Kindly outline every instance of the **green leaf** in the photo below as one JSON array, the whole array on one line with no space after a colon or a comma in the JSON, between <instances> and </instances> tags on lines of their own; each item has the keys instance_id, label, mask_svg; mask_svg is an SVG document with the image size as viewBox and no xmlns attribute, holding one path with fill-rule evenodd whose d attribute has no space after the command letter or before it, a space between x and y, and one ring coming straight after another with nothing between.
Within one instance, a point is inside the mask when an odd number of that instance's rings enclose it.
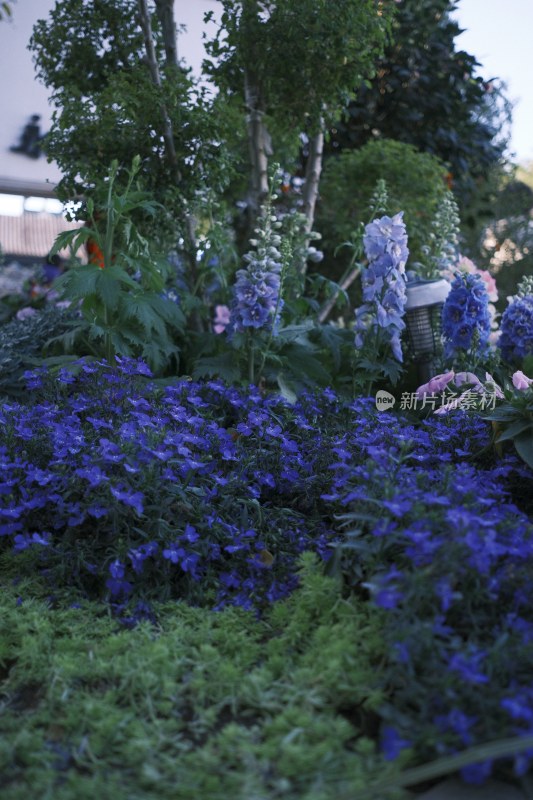
<instances>
[{"instance_id":1,"label":"green leaf","mask_svg":"<svg viewBox=\"0 0 533 800\"><path fill-rule=\"evenodd\" d=\"M284 372L302 381L308 385L313 385L317 383L323 385L330 383L332 379L329 373L315 356L310 347L297 343L284 347L282 353L286 363Z\"/></svg>"},{"instance_id":2,"label":"green leaf","mask_svg":"<svg viewBox=\"0 0 533 800\"><path fill-rule=\"evenodd\" d=\"M241 374L239 368L233 353L225 353L218 356L198 359L192 372L192 376L194 380L204 377L219 377L229 382L239 381Z\"/></svg>"},{"instance_id":3,"label":"green leaf","mask_svg":"<svg viewBox=\"0 0 533 800\"><path fill-rule=\"evenodd\" d=\"M283 375L280 373L276 376L276 380L279 388L282 395L289 403L294 404L297 402L297 395L291 386L290 382L287 381Z\"/></svg>"},{"instance_id":4,"label":"green leaf","mask_svg":"<svg viewBox=\"0 0 533 800\"><path fill-rule=\"evenodd\" d=\"M504 441L510 440L529 429L531 429L533 425L533 422L529 420L518 420L509 426L505 431L500 434L497 438L498 443Z\"/></svg>"},{"instance_id":5,"label":"green leaf","mask_svg":"<svg viewBox=\"0 0 533 800\"><path fill-rule=\"evenodd\" d=\"M533 432L529 429L527 432L520 435L514 439L514 445L519 455L522 459L529 467L533 468Z\"/></svg>"},{"instance_id":6,"label":"green leaf","mask_svg":"<svg viewBox=\"0 0 533 800\"><path fill-rule=\"evenodd\" d=\"M107 309L114 311L118 306L121 294L121 287L120 282L110 269L100 269L100 274L97 278L95 284L95 290Z\"/></svg>"},{"instance_id":7,"label":"green leaf","mask_svg":"<svg viewBox=\"0 0 533 800\"><path fill-rule=\"evenodd\" d=\"M158 294L152 293L150 296L150 302L155 313L159 314L166 323L180 329L184 328L185 322L185 317L180 307L175 301L162 297Z\"/></svg>"},{"instance_id":8,"label":"green leaf","mask_svg":"<svg viewBox=\"0 0 533 800\"><path fill-rule=\"evenodd\" d=\"M415 786L430 780L452 774L466 766L489 760L512 756L524 752L533 747L533 736L529 735L498 740L480 745L475 745L460 753L438 759L432 762L408 769L398 775L378 782L357 793L357 800L381 800L385 792L402 787Z\"/></svg>"},{"instance_id":9,"label":"green leaf","mask_svg":"<svg viewBox=\"0 0 533 800\"><path fill-rule=\"evenodd\" d=\"M136 294L128 297L123 304L123 310L126 317L130 319L135 319L143 329L147 337L154 331L160 336L165 337L166 333L165 324L161 317L154 309L153 297L148 294Z\"/></svg>"},{"instance_id":10,"label":"green leaf","mask_svg":"<svg viewBox=\"0 0 533 800\"><path fill-rule=\"evenodd\" d=\"M77 300L84 298L88 295L96 293L96 283L101 270L96 265L88 264L73 267L57 279L54 283L54 287L64 299Z\"/></svg>"},{"instance_id":11,"label":"green leaf","mask_svg":"<svg viewBox=\"0 0 533 800\"><path fill-rule=\"evenodd\" d=\"M50 257L58 253L65 248L70 248L76 253L86 241L95 235L94 232L85 227L61 232L56 238L50 252Z\"/></svg>"}]
</instances>

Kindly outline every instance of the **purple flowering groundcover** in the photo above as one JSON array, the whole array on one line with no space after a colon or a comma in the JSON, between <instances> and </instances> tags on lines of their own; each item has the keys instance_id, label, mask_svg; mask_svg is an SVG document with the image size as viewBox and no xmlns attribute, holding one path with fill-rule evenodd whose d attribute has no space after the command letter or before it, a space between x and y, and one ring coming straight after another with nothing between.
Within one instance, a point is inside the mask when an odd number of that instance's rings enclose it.
<instances>
[{"instance_id":1,"label":"purple flowering groundcover","mask_svg":"<svg viewBox=\"0 0 533 800\"><path fill-rule=\"evenodd\" d=\"M290 594L296 585L299 554L312 549L323 560L325 570L342 578L342 592L356 594L381 608L388 659L379 676L384 700L379 714L382 748L391 759L410 746L425 760L479 743L533 732L533 687L530 667L533 654L533 527L522 499L529 491L531 472L510 453L499 459L490 449L489 424L462 411L452 417L415 420L396 414L379 414L369 399L343 400L330 390L302 395L294 405L278 395L230 387L219 381L151 381L148 369L140 362L119 359L117 368L84 360L55 378L41 371L30 376L28 402L4 404L0 412L0 531L4 557L19 565L20 573L40 575L58 602L75 597L107 602L125 625L156 614L157 602L175 599L219 609L231 603L260 614L269 604ZM514 759L518 774L528 768L528 755ZM481 777L488 765L468 776Z\"/></svg>"}]
</instances>

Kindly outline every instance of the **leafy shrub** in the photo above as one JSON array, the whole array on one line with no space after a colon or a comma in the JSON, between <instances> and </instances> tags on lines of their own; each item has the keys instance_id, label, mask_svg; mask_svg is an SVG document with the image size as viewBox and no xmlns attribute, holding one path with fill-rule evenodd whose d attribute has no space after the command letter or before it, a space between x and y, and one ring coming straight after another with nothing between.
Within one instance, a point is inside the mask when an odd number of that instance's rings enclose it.
<instances>
[{"instance_id":1,"label":"leafy shrub","mask_svg":"<svg viewBox=\"0 0 533 800\"><path fill-rule=\"evenodd\" d=\"M25 384L24 373L29 369L34 368L43 356L43 351L47 341L66 333L70 326L73 318L73 312L59 308L50 306L44 308L35 314L22 320L14 319L0 327L0 395L21 396L25 391Z\"/></svg>"},{"instance_id":2,"label":"leafy shrub","mask_svg":"<svg viewBox=\"0 0 533 800\"><path fill-rule=\"evenodd\" d=\"M359 150L345 152L326 161L322 176L316 226L324 238L324 246L330 256L338 245L351 239L354 231L360 223L367 222L367 209L378 180L385 180L388 196L387 214L392 215L404 211L404 218L409 236L410 257L408 266L417 261L424 261L423 247L427 244L432 221L446 192L445 170L436 158L426 153L419 152L414 146L391 140L383 139L370 142ZM339 250L339 259L344 251Z\"/></svg>"}]
</instances>

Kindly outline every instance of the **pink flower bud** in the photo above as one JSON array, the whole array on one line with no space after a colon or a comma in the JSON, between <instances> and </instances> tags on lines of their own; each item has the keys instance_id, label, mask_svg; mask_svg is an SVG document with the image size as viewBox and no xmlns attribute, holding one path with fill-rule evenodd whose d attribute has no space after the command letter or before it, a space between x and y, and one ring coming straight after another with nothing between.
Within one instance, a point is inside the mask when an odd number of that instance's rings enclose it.
<instances>
[{"instance_id":1,"label":"pink flower bud","mask_svg":"<svg viewBox=\"0 0 533 800\"><path fill-rule=\"evenodd\" d=\"M527 390L533 382L533 380L528 377L521 371L516 371L512 376L512 381L513 385L516 389L520 391Z\"/></svg>"},{"instance_id":2,"label":"pink flower bud","mask_svg":"<svg viewBox=\"0 0 533 800\"><path fill-rule=\"evenodd\" d=\"M443 392L447 385L454 379L455 375L453 370L452 371L434 376L428 383L421 386L416 390L417 397L422 398L426 395L431 395Z\"/></svg>"}]
</instances>

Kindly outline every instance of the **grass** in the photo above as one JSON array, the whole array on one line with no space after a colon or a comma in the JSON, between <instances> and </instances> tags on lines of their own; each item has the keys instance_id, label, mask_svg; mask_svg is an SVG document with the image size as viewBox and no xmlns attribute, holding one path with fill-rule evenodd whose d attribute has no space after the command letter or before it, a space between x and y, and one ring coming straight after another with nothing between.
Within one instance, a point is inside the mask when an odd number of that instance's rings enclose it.
<instances>
[{"instance_id":1,"label":"grass","mask_svg":"<svg viewBox=\"0 0 533 800\"><path fill-rule=\"evenodd\" d=\"M157 606L158 624L142 623L132 630L120 629L101 606L86 604L78 608L51 608L44 598L35 598L35 584L6 585L0 601L0 770L3 800L111 798L115 800L183 800L220 798L314 800L352 800L375 781L398 773L404 761L385 763L372 741L374 710L381 701L380 664L383 658L382 612L367 602L343 599L336 579L323 576L310 553L302 558L301 586L287 601L276 604L263 620L235 607L218 613L173 602ZM390 792L382 797L401 796Z\"/></svg>"}]
</instances>

